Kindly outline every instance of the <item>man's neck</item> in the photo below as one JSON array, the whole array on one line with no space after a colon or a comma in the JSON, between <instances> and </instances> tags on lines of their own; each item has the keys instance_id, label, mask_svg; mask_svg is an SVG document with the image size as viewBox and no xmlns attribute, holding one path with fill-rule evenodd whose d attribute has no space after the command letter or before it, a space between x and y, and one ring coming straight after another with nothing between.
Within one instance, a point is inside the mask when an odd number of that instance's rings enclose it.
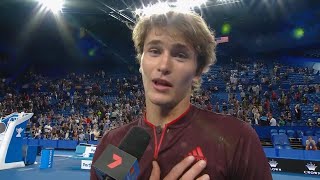
<instances>
[{"instance_id":1,"label":"man's neck","mask_svg":"<svg viewBox=\"0 0 320 180\"><path fill-rule=\"evenodd\" d=\"M163 106L156 105L150 102L146 102L146 117L149 122L156 126L159 126L164 127L166 123L167 124L179 117L182 114L189 108L190 104L190 100L188 99L184 99L175 106L173 107L169 107L165 105Z\"/></svg>"}]
</instances>

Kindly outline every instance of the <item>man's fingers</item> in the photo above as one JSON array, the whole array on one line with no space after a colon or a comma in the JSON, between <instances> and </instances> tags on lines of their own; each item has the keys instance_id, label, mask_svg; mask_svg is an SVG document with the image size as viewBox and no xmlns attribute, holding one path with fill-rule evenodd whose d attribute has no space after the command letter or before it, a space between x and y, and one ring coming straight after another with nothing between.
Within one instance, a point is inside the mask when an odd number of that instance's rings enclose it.
<instances>
[{"instance_id":1,"label":"man's fingers","mask_svg":"<svg viewBox=\"0 0 320 180\"><path fill-rule=\"evenodd\" d=\"M207 174L204 175L196 179L197 180L210 180L210 176Z\"/></svg>"},{"instance_id":2,"label":"man's fingers","mask_svg":"<svg viewBox=\"0 0 320 180\"><path fill-rule=\"evenodd\" d=\"M150 178L148 179L151 180L160 180L160 172L161 174L160 168L157 162L155 161L152 162L153 167Z\"/></svg>"},{"instance_id":3,"label":"man's fingers","mask_svg":"<svg viewBox=\"0 0 320 180\"><path fill-rule=\"evenodd\" d=\"M165 178L165 180L169 180L178 179L189 166L194 162L195 158L193 156L189 156L183 160L174 167L173 166L173 170L172 168L170 172Z\"/></svg>"},{"instance_id":4,"label":"man's fingers","mask_svg":"<svg viewBox=\"0 0 320 180\"><path fill-rule=\"evenodd\" d=\"M206 161L202 160L199 161L195 164L183 175L181 179L183 180L190 179L195 179L202 171L206 166Z\"/></svg>"},{"instance_id":5,"label":"man's fingers","mask_svg":"<svg viewBox=\"0 0 320 180\"><path fill-rule=\"evenodd\" d=\"M189 156L176 165L175 167L171 169L170 173L163 179L168 180L174 180L179 179L180 176L181 178L181 180L186 180L195 179L203 170L206 166L206 161L202 160L201 160L195 164L184 174L183 173L191 166L195 159L193 156ZM158 164L154 160L153 165L153 169L150 178L150 180L159 180L160 178L160 168ZM210 180L210 179L209 175L206 174L202 176L198 178L196 179L198 180Z\"/></svg>"}]
</instances>

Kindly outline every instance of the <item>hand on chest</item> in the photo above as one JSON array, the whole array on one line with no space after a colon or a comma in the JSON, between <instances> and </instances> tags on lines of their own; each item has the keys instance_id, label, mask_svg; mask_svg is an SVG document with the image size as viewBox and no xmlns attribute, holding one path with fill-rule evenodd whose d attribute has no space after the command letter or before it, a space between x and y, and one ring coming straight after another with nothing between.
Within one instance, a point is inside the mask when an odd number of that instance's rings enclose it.
<instances>
[{"instance_id":1,"label":"hand on chest","mask_svg":"<svg viewBox=\"0 0 320 180\"><path fill-rule=\"evenodd\" d=\"M157 146L159 149L158 153L156 156L155 146L156 142L151 142L149 151L153 151L153 158L158 157L156 159L161 169L161 176L168 174L175 166L188 156L194 156L195 160L193 164L201 160L206 160L207 164L206 168L200 174L208 174L213 177L218 177L226 172L226 156L224 148L215 141L210 141L199 134L200 137L189 134L188 135L182 134L181 136L177 135L171 135L170 131L165 133L165 134L160 145L158 142ZM161 136L157 139L161 139Z\"/></svg>"}]
</instances>

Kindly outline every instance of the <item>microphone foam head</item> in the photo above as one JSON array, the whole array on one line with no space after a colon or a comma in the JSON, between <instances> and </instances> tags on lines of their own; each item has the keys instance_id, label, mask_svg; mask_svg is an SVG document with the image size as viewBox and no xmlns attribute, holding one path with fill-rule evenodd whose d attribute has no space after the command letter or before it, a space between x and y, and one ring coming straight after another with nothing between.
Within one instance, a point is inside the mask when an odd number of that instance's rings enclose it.
<instances>
[{"instance_id":1,"label":"microphone foam head","mask_svg":"<svg viewBox=\"0 0 320 180\"><path fill-rule=\"evenodd\" d=\"M150 136L148 132L144 129L140 127L136 126L133 126L129 131L121 142L118 148L130 154L135 157L136 157L139 161L142 156L148 145L150 140Z\"/></svg>"}]
</instances>

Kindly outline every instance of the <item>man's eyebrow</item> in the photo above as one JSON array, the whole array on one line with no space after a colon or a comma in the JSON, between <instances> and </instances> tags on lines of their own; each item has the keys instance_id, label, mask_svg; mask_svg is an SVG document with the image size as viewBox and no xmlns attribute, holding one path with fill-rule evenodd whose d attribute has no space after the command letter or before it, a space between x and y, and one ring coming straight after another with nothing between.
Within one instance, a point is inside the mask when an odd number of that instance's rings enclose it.
<instances>
[{"instance_id":1,"label":"man's eyebrow","mask_svg":"<svg viewBox=\"0 0 320 180\"><path fill-rule=\"evenodd\" d=\"M159 40L151 40L153 41L149 41L146 45L156 45L161 44L161 41Z\"/></svg>"},{"instance_id":2,"label":"man's eyebrow","mask_svg":"<svg viewBox=\"0 0 320 180\"><path fill-rule=\"evenodd\" d=\"M178 43L171 46L176 49L186 50L190 50L190 49L186 44Z\"/></svg>"},{"instance_id":3,"label":"man's eyebrow","mask_svg":"<svg viewBox=\"0 0 320 180\"><path fill-rule=\"evenodd\" d=\"M179 42L174 44L171 46L175 49L187 50L191 50L190 49L186 44L182 43L179 43ZM157 45L162 44L162 41L160 40L153 40L149 41L146 45L148 46L149 45Z\"/></svg>"}]
</instances>

